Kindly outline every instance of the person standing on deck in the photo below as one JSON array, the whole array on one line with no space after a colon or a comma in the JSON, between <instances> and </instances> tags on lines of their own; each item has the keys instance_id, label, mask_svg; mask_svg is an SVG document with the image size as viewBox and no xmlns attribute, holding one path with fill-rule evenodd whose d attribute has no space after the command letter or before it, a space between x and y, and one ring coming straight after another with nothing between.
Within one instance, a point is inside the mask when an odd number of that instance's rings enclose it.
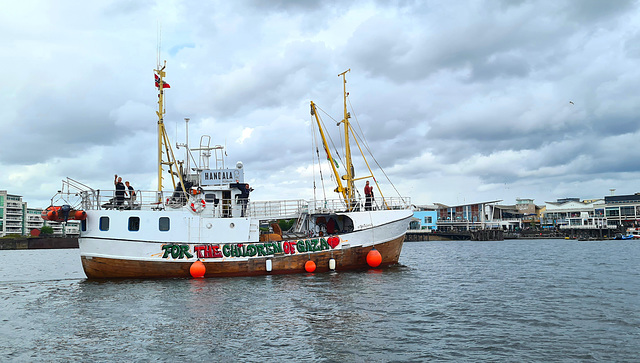
<instances>
[{"instance_id":1,"label":"person standing on deck","mask_svg":"<svg viewBox=\"0 0 640 363\"><path fill-rule=\"evenodd\" d=\"M239 196L239 200L241 204L242 208L242 210L241 217L245 217L248 201L250 192L254 189L250 188L249 184L245 184L245 188L240 188L241 193Z\"/></svg>"},{"instance_id":2,"label":"person standing on deck","mask_svg":"<svg viewBox=\"0 0 640 363\"><path fill-rule=\"evenodd\" d=\"M364 186L365 202L365 210L369 211L373 208L371 208L373 196L373 188L369 185L369 181L367 181L365 187Z\"/></svg>"},{"instance_id":3,"label":"person standing on deck","mask_svg":"<svg viewBox=\"0 0 640 363\"><path fill-rule=\"evenodd\" d=\"M126 181L125 183L128 195L129 203L129 207L133 208L136 198L136 194L134 188L131 186L129 181Z\"/></svg>"},{"instance_id":4,"label":"person standing on deck","mask_svg":"<svg viewBox=\"0 0 640 363\"><path fill-rule=\"evenodd\" d=\"M124 203L125 195L125 187L123 183L122 184L122 179L123 178L119 177L116 173L114 181L115 189L115 202L116 206L120 206Z\"/></svg>"}]
</instances>

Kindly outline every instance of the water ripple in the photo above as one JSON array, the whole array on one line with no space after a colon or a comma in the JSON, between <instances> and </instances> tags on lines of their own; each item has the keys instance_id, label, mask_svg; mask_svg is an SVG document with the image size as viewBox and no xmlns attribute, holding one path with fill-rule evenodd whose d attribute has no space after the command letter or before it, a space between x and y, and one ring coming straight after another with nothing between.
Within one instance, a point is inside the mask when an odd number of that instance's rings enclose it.
<instances>
[{"instance_id":1,"label":"water ripple","mask_svg":"<svg viewBox=\"0 0 640 363\"><path fill-rule=\"evenodd\" d=\"M97 282L84 280L76 250L0 251L0 336L0 361L192 361L199 360L228 362L265 360L305 362L474 361L599 361L634 362L640 349L640 272L637 267L640 243L629 241L581 244L566 240L406 243L398 266L380 271L221 279L130 280Z\"/></svg>"}]
</instances>

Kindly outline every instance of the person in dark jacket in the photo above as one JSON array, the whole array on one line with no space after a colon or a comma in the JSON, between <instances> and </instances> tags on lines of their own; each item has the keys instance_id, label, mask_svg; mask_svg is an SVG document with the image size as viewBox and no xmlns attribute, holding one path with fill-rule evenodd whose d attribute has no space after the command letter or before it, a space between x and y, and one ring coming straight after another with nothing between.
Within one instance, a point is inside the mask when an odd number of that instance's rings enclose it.
<instances>
[{"instance_id":1,"label":"person in dark jacket","mask_svg":"<svg viewBox=\"0 0 640 363\"><path fill-rule=\"evenodd\" d=\"M245 184L244 188L239 188L241 192L239 196L239 202L241 203L242 207L241 217L245 217L246 211L247 206L250 192L254 189L250 188L249 184Z\"/></svg>"},{"instance_id":2,"label":"person in dark jacket","mask_svg":"<svg viewBox=\"0 0 640 363\"><path fill-rule=\"evenodd\" d=\"M122 182L122 178L120 176L119 178L117 174L116 173L114 181L115 189L115 202L116 206L120 206L124 203L125 197L125 186Z\"/></svg>"}]
</instances>

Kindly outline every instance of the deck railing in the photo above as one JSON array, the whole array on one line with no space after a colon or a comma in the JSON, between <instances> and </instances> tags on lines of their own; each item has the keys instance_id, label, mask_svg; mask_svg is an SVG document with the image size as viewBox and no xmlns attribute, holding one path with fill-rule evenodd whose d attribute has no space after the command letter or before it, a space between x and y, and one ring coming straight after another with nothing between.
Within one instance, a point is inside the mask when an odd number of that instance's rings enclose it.
<instances>
[{"instance_id":1,"label":"deck railing","mask_svg":"<svg viewBox=\"0 0 640 363\"><path fill-rule=\"evenodd\" d=\"M127 197L117 198L115 190L90 190L72 194L61 197L74 207L86 210L169 210L184 208L195 209L204 216L211 217L222 217L241 216L243 207L241 200L217 199L217 204L213 200L205 199L203 194L184 196L183 192L167 191L162 192L137 190L134 198ZM348 206L341 199L307 201L301 200L248 201L244 212L244 216L257 217L270 217L293 218L302 213L329 213L338 212L392 209L409 209L411 205L409 198L386 198L382 200L375 200L371 203L371 207L366 207L364 198L355 200ZM69 201L75 197L76 201ZM204 205L200 201L204 200Z\"/></svg>"},{"instance_id":2,"label":"deck railing","mask_svg":"<svg viewBox=\"0 0 640 363\"><path fill-rule=\"evenodd\" d=\"M250 202L248 206L250 216L253 217L281 216L283 218L294 218L301 214L300 213L308 211L308 203L303 200L282 200L278 201L262 201Z\"/></svg>"}]
</instances>

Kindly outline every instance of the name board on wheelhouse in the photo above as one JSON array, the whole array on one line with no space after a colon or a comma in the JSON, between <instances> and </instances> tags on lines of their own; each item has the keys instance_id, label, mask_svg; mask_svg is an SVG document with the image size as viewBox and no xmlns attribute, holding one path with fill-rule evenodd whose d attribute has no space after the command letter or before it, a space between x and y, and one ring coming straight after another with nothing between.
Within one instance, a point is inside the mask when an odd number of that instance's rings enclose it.
<instances>
[{"instance_id":1,"label":"name board on wheelhouse","mask_svg":"<svg viewBox=\"0 0 640 363\"><path fill-rule=\"evenodd\" d=\"M244 174L242 169L217 169L215 170L202 170L200 177L200 185L220 185L232 183L244 183Z\"/></svg>"}]
</instances>

